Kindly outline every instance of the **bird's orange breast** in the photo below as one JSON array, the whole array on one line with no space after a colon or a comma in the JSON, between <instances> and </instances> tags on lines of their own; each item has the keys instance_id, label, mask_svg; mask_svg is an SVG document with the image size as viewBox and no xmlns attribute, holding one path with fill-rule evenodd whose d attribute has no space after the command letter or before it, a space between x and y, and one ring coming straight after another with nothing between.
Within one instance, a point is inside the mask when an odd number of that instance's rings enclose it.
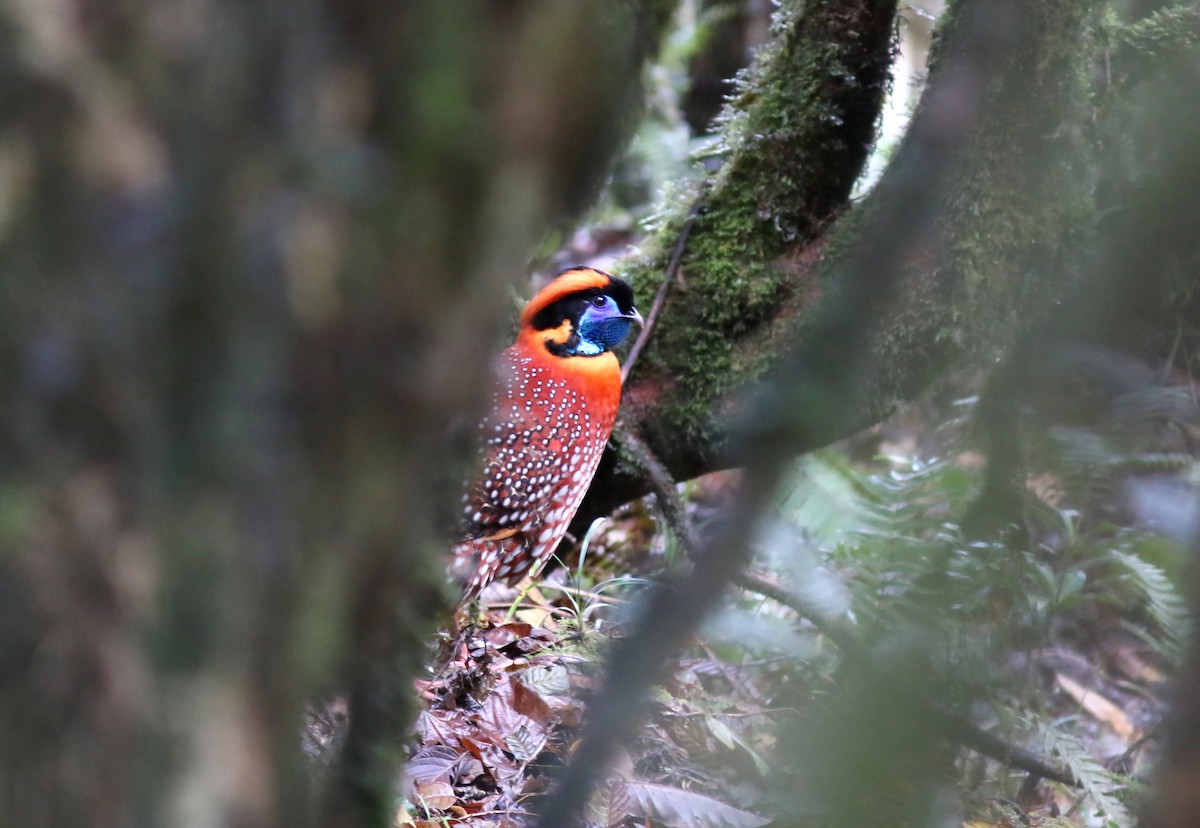
<instances>
[{"instance_id":1,"label":"bird's orange breast","mask_svg":"<svg viewBox=\"0 0 1200 828\"><path fill-rule=\"evenodd\" d=\"M574 356L564 357L551 354L541 340L547 337L546 331L523 330L509 353L519 358L527 358L553 380L571 388L582 395L583 401L597 413L610 412L609 423L614 422L621 395L621 380L619 363L615 355L609 351L593 356Z\"/></svg>"},{"instance_id":2,"label":"bird's orange breast","mask_svg":"<svg viewBox=\"0 0 1200 828\"><path fill-rule=\"evenodd\" d=\"M559 543L584 496L602 456L617 415L621 389L619 364L611 352L591 357L558 357L539 347L529 348L524 336L502 355L499 382L491 414L482 425L485 445L483 475L471 486L463 505L470 536L455 548L458 556L477 556L480 563L467 589L472 595L493 579L513 580L544 564Z\"/></svg>"},{"instance_id":3,"label":"bird's orange breast","mask_svg":"<svg viewBox=\"0 0 1200 828\"><path fill-rule=\"evenodd\" d=\"M521 314L518 341L501 355L492 406L480 425L481 447L478 472L469 483L463 499L463 534L453 550L458 561L477 563L463 594L468 599L494 580L513 582L532 570L535 574L547 561L566 532L592 480L616 420L621 394L620 363L609 349L627 332L628 325L640 322L629 285L600 271L580 266L563 273L534 296ZM608 323L619 319L620 335Z\"/></svg>"}]
</instances>

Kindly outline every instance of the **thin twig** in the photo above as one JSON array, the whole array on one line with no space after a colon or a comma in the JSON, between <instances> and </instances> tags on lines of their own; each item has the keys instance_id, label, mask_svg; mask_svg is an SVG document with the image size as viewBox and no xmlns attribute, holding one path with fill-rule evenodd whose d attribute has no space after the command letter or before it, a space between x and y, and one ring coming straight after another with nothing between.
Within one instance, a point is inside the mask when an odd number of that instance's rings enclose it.
<instances>
[{"instance_id":1,"label":"thin twig","mask_svg":"<svg viewBox=\"0 0 1200 828\"><path fill-rule=\"evenodd\" d=\"M662 510L664 518L686 553L691 556L696 548L684 503L676 488L676 482L665 466L634 430L619 422L614 429L613 433L623 452L643 473L651 491L655 496Z\"/></svg>"},{"instance_id":2,"label":"thin twig","mask_svg":"<svg viewBox=\"0 0 1200 828\"><path fill-rule=\"evenodd\" d=\"M730 711L715 713L707 711L697 711L677 712L666 710L659 713L663 718L674 719L685 719L707 717L741 719L762 716L789 715L798 717L799 711L795 708L764 708L759 710L734 712Z\"/></svg>"},{"instance_id":3,"label":"thin twig","mask_svg":"<svg viewBox=\"0 0 1200 828\"><path fill-rule=\"evenodd\" d=\"M1080 783L1069 771L1046 760L1030 751L1007 742L994 734L982 729L972 722L958 716L930 706L931 711L941 720L947 737L980 754L1010 767L1027 772L1038 777L1073 787L1080 787Z\"/></svg>"},{"instance_id":4,"label":"thin twig","mask_svg":"<svg viewBox=\"0 0 1200 828\"><path fill-rule=\"evenodd\" d=\"M800 596L790 592L765 576L745 569L738 573L732 580L733 584L747 590L767 597L793 610L802 617L808 620L837 647L848 655L862 659L867 657L866 651L848 624L828 617L810 604Z\"/></svg>"},{"instance_id":5,"label":"thin twig","mask_svg":"<svg viewBox=\"0 0 1200 828\"><path fill-rule=\"evenodd\" d=\"M542 589L553 589L577 598L583 598L595 601L602 601L618 605L626 605L631 603L628 599L624 599L601 592L583 589L553 582L544 582L540 585Z\"/></svg>"},{"instance_id":6,"label":"thin twig","mask_svg":"<svg viewBox=\"0 0 1200 828\"><path fill-rule=\"evenodd\" d=\"M968 720L922 701L916 701L921 712L937 723L946 737L991 759L1046 779L1075 787L1079 786L1078 780L1068 771L1027 750L1014 745L983 729ZM850 658L869 669L871 664L868 652L848 625L825 616L803 599L760 574L744 571L732 580L736 585L769 598L793 610L808 620Z\"/></svg>"},{"instance_id":7,"label":"thin twig","mask_svg":"<svg viewBox=\"0 0 1200 828\"><path fill-rule=\"evenodd\" d=\"M698 216L705 191L703 189L693 204L685 221L680 230L677 240L660 285L642 330L632 346L621 370L621 379L623 384L650 336L664 304L669 287L676 278L688 238Z\"/></svg>"}]
</instances>

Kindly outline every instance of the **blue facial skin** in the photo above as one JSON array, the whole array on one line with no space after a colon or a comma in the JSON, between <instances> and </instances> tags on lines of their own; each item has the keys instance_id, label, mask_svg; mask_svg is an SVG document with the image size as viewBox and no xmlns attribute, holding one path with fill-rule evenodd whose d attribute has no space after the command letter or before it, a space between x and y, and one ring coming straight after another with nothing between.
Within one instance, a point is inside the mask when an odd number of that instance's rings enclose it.
<instances>
[{"instance_id":1,"label":"blue facial skin","mask_svg":"<svg viewBox=\"0 0 1200 828\"><path fill-rule=\"evenodd\" d=\"M581 340L576 349L577 354L589 356L598 355L620 343L627 336L632 324L642 321L635 311L628 315L623 313L612 298L601 294L593 299L580 317L577 332Z\"/></svg>"}]
</instances>

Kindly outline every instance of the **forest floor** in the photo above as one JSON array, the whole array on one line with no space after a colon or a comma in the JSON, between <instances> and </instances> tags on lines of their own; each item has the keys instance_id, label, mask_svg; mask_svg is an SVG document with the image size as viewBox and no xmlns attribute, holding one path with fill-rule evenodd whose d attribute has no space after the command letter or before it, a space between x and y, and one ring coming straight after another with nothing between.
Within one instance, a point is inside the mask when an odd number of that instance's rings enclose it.
<instances>
[{"instance_id":1,"label":"forest floor","mask_svg":"<svg viewBox=\"0 0 1200 828\"><path fill-rule=\"evenodd\" d=\"M902 824L995 828L1134 825L1162 739L1169 684L1191 632L1179 574L1195 524L1200 414L1191 378L1100 348L1068 347L1050 358L1010 407L1012 490L997 498L982 451L998 451L982 427L971 377L837 446L801 458L757 544L755 560L662 674L635 740L599 779L586 819L591 826L693 828ZM565 561L553 561L544 580L517 590L493 584L474 619L442 634L417 690L421 709L398 790L396 825L507 828L531 825L539 803L570 756L612 642L624 636L630 611L655 577L690 565L652 495L598 522ZM678 485L693 537L713 530L739 478L730 470ZM578 233L558 263L599 265L634 240L620 229ZM311 712L304 740L311 755L330 755L346 728L345 704L339 700ZM983 513L992 515L991 530L965 529Z\"/></svg>"},{"instance_id":2,"label":"forest floor","mask_svg":"<svg viewBox=\"0 0 1200 828\"><path fill-rule=\"evenodd\" d=\"M851 814L866 822L906 813L940 814L937 824L990 828L1047 825L1131 825L1161 741L1167 685L1189 626L1177 585L1179 552L1168 538L1143 529L1124 503L1140 485L1180 483L1180 465L1126 472L1124 481L1030 467L1022 495L1025 526L992 543L967 539L957 524L980 494L984 464L966 438L965 418L947 416L964 406L917 406L865 435L797 462L793 491L779 499L776 522L763 537L757 559L658 683L638 736L602 778L587 817L592 826L700 826L825 825ZM417 687L422 707L400 790L397 825L525 827L572 749L611 641L623 635L628 608L655 574L685 565L652 498L629 505L598 525L581 544L584 560L570 560L525 590L491 589L478 619L442 636L437 653ZM726 471L681 486L694 532L717 521L738 473ZM309 738L327 741L334 730L327 711L310 721ZM848 651L836 628L857 637L862 650Z\"/></svg>"}]
</instances>

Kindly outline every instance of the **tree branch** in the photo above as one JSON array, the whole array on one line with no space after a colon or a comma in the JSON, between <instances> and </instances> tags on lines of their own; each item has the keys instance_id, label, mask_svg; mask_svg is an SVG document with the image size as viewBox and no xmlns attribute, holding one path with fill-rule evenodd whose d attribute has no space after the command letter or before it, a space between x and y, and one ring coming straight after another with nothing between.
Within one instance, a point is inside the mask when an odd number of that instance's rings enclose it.
<instances>
[{"instance_id":1,"label":"tree branch","mask_svg":"<svg viewBox=\"0 0 1200 828\"><path fill-rule=\"evenodd\" d=\"M1078 780L1068 771L1019 746L1013 745L964 718L920 699L907 699L916 716L935 723L947 738L1010 767L1026 771L1038 777L1078 787ZM871 654L862 644L850 625L827 617L802 598L761 575L750 571L742 571L732 580L735 585L767 597L791 609L810 622L836 645L860 669L875 671Z\"/></svg>"},{"instance_id":2,"label":"tree branch","mask_svg":"<svg viewBox=\"0 0 1200 828\"><path fill-rule=\"evenodd\" d=\"M1034 37L1023 3L1013 2L1004 5L975 3L961 7L953 37L957 44L955 64L929 92L924 117L914 122L905 154L896 160L891 199L872 215L836 296L830 298L803 351L791 353L775 377L775 385L752 400L740 421L736 458L747 468L727 521L700 545L692 571L684 578L657 586L646 597L627 637L614 647L603 688L594 701L573 759L541 813L538 826L551 828L572 824L620 743L630 734L649 687L674 649L686 638L749 557L749 540L765 519L792 452L816 439L825 439L863 405L861 390L873 368L868 345L903 275L913 241L925 239L940 219L943 189L958 170L964 149L982 119L989 85L1002 65L1001 58L1025 39Z\"/></svg>"},{"instance_id":3,"label":"tree branch","mask_svg":"<svg viewBox=\"0 0 1200 828\"><path fill-rule=\"evenodd\" d=\"M621 379L624 384L644 347L651 336L666 298L669 287L678 278L679 268L689 235L698 215L703 197L703 190L701 195L694 203L679 231L675 245L664 273L662 282L656 294L643 328L630 350L621 368Z\"/></svg>"}]
</instances>

